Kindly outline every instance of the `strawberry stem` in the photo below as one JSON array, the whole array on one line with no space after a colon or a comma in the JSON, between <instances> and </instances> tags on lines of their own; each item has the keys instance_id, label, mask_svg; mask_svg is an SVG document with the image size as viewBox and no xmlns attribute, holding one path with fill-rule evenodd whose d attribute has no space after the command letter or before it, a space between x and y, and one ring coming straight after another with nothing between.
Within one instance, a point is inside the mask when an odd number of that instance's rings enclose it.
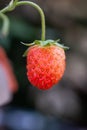
<instances>
[{"instance_id":1,"label":"strawberry stem","mask_svg":"<svg viewBox=\"0 0 87 130\"><path fill-rule=\"evenodd\" d=\"M17 1L16 6L25 5L30 5L36 9L37 9L37 10L40 14L41 18L42 30L41 40L44 41L45 39L45 16L41 8L36 4L32 2L28 1L20 1L22 2L18 2Z\"/></svg>"},{"instance_id":2,"label":"strawberry stem","mask_svg":"<svg viewBox=\"0 0 87 130\"><path fill-rule=\"evenodd\" d=\"M11 11L15 9L15 7L23 5L29 5L35 8L39 13L41 17L41 23L42 29L41 40L44 41L45 39L45 27L46 29L45 24L45 16L43 11L36 3L28 1L22 1L18 2L18 0L11 0L11 1L8 6L1 10L0 9L0 13L5 13Z\"/></svg>"}]
</instances>

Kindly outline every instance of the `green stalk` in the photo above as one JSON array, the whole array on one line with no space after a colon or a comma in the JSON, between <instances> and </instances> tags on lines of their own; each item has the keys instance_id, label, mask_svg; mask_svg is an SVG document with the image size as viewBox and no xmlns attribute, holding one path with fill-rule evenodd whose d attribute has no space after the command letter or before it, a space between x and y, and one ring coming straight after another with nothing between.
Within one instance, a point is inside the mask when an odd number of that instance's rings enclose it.
<instances>
[{"instance_id":1,"label":"green stalk","mask_svg":"<svg viewBox=\"0 0 87 130\"><path fill-rule=\"evenodd\" d=\"M24 1L16 2L19 0L12 1L14 0L12 0L7 7L6 7L0 11L0 13L6 13L6 12L14 10L15 7L18 6L25 5L29 5L35 8L39 13L41 17L41 23L42 29L41 40L44 41L45 41L45 16L42 10L36 3L28 1Z\"/></svg>"},{"instance_id":2,"label":"green stalk","mask_svg":"<svg viewBox=\"0 0 87 130\"><path fill-rule=\"evenodd\" d=\"M9 4L7 5L9 6L7 6L1 10L0 9L0 13L5 13L11 11L15 8L15 6L14 8L15 4L14 0L11 0Z\"/></svg>"},{"instance_id":3,"label":"green stalk","mask_svg":"<svg viewBox=\"0 0 87 130\"><path fill-rule=\"evenodd\" d=\"M41 40L44 41L45 39L45 17L43 12L41 8L36 4L32 2L28 1L20 1L22 2L18 2L17 1L16 6L25 5L29 5L33 7L40 13L41 19L42 29Z\"/></svg>"},{"instance_id":4,"label":"green stalk","mask_svg":"<svg viewBox=\"0 0 87 130\"><path fill-rule=\"evenodd\" d=\"M0 14L1 19L2 17L3 23L1 33L5 36L7 36L8 35L10 23L8 18L5 14L1 13Z\"/></svg>"}]
</instances>

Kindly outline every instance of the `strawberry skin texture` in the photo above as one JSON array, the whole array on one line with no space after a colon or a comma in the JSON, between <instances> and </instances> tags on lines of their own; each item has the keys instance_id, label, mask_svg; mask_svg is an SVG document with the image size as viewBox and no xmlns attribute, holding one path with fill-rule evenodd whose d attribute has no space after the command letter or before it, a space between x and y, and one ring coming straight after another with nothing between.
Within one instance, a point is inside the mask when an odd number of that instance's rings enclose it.
<instances>
[{"instance_id":1,"label":"strawberry skin texture","mask_svg":"<svg viewBox=\"0 0 87 130\"><path fill-rule=\"evenodd\" d=\"M35 45L33 46L28 49L27 58L27 75L28 79L31 83L34 86L42 90L46 90L50 88L54 85L58 83L62 77L64 73L66 64L65 57L65 53L63 49L55 45L43 46L37 45Z\"/></svg>"}]
</instances>

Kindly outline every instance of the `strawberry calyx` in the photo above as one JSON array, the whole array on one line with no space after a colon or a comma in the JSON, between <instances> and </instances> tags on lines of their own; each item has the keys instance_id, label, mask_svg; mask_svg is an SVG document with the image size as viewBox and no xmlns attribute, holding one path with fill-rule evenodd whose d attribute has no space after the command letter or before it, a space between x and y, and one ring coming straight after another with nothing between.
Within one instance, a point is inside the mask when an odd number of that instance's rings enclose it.
<instances>
[{"instance_id":1,"label":"strawberry calyx","mask_svg":"<svg viewBox=\"0 0 87 130\"><path fill-rule=\"evenodd\" d=\"M45 41L39 40L35 40L34 42L35 44L45 47L43 46L55 45L60 47L64 49L64 50L68 50L70 48L66 46L64 46L64 45L59 43L60 39L56 40L49 40L51 39Z\"/></svg>"},{"instance_id":2,"label":"strawberry calyx","mask_svg":"<svg viewBox=\"0 0 87 130\"><path fill-rule=\"evenodd\" d=\"M64 45L59 43L60 39L56 40L52 40L51 39L43 41L41 40L36 40L32 43L25 43L21 42L22 44L29 47L35 45L39 45L43 47L53 45L55 45L59 47L65 49L63 50L68 50L70 48L66 46L64 46ZM23 57L25 57L26 56L29 48L24 52Z\"/></svg>"}]
</instances>

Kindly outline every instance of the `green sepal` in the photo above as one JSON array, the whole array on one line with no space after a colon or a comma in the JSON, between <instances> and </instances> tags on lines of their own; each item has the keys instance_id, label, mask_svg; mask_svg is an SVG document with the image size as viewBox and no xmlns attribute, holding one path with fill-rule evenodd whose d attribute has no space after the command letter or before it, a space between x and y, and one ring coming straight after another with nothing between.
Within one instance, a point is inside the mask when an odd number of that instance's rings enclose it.
<instances>
[{"instance_id":1,"label":"green sepal","mask_svg":"<svg viewBox=\"0 0 87 130\"><path fill-rule=\"evenodd\" d=\"M29 46L31 46L35 44L34 42L32 43L27 43L21 42L21 44L22 44L29 47ZM23 53L23 55L21 56L26 57L28 52L29 48Z\"/></svg>"},{"instance_id":2,"label":"green sepal","mask_svg":"<svg viewBox=\"0 0 87 130\"><path fill-rule=\"evenodd\" d=\"M53 44L59 47L65 49L63 50L68 50L70 48L66 46L62 45L64 44L57 43L55 43Z\"/></svg>"},{"instance_id":3,"label":"green sepal","mask_svg":"<svg viewBox=\"0 0 87 130\"><path fill-rule=\"evenodd\" d=\"M21 56L26 57L29 49L29 47L23 54L23 55Z\"/></svg>"},{"instance_id":4,"label":"green sepal","mask_svg":"<svg viewBox=\"0 0 87 130\"><path fill-rule=\"evenodd\" d=\"M39 45L43 47L53 45L57 46L64 49L64 50L68 50L70 48L66 46L64 46L64 45L59 43L60 39L54 40L49 39L49 40L44 41L40 40L36 40L32 43L28 44L30 43L25 43L21 42L22 44L29 47L30 46L35 45ZM25 57L27 55L29 48L24 52L23 57Z\"/></svg>"},{"instance_id":5,"label":"green sepal","mask_svg":"<svg viewBox=\"0 0 87 130\"><path fill-rule=\"evenodd\" d=\"M53 45L59 46L60 47L64 49L64 50L68 50L70 48L66 46L64 46L64 45L59 43L60 39L54 40L49 40L51 39L44 41L39 40L35 40L34 43L42 46Z\"/></svg>"},{"instance_id":6,"label":"green sepal","mask_svg":"<svg viewBox=\"0 0 87 130\"><path fill-rule=\"evenodd\" d=\"M51 45L49 44L55 42L52 40L40 41L42 40L35 40L34 43L42 46Z\"/></svg>"},{"instance_id":7,"label":"green sepal","mask_svg":"<svg viewBox=\"0 0 87 130\"><path fill-rule=\"evenodd\" d=\"M20 43L26 46L31 46L35 44L34 42L32 43L26 43L22 42Z\"/></svg>"}]
</instances>

